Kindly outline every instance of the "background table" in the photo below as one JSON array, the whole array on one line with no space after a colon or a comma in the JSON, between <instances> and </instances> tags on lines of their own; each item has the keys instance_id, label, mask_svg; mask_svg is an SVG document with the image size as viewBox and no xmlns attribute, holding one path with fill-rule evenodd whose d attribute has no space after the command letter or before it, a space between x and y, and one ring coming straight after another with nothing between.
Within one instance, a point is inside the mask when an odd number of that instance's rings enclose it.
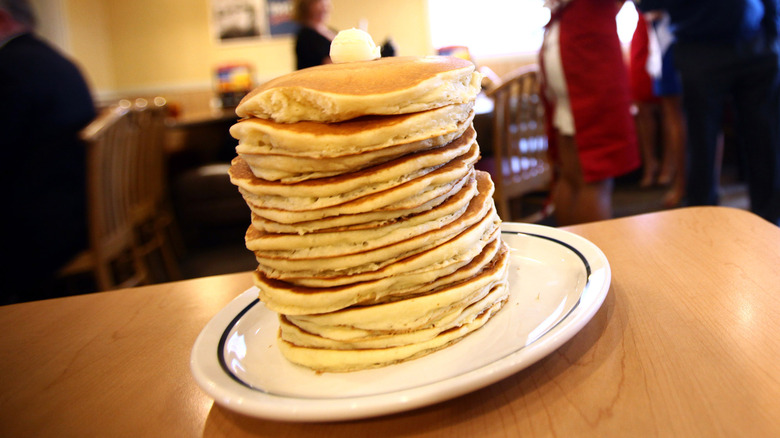
<instances>
[{"instance_id":1,"label":"background table","mask_svg":"<svg viewBox=\"0 0 780 438\"><path fill-rule=\"evenodd\" d=\"M780 436L780 229L747 212L718 206L676 210L569 227L602 248L612 266L612 287L601 309L574 338L540 362L498 383L459 398L406 413L360 421L328 424L279 423L245 417L220 407L199 390L189 372L190 349L205 323L233 298L251 286L251 274L242 273L62 299L0 307L0 436L152 436L156 437L193 436L443 436L447 437L536 436Z\"/></svg>"}]
</instances>

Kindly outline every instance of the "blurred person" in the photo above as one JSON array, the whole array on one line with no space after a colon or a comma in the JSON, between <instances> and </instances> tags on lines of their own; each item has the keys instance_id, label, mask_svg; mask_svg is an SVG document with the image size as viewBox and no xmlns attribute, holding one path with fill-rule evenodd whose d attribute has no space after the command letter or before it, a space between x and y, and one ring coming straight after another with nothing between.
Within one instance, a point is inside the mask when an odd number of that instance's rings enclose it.
<instances>
[{"instance_id":1,"label":"blurred person","mask_svg":"<svg viewBox=\"0 0 780 438\"><path fill-rule=\"evenodd\" d=\"M4 192L3 237L2 304L52 297L52 283L56 270L87 245L85 166L85 148L78 136L80 130L93 120L96 114L90 91L78 68L61 54L34 34L36 19L28 0L0 0L0 137L5 155L2 160L2 187Z\"/></svg>"},{"instance_id":2,"label":"blurred person","mask_svg":"<svg viewBox=\"0 0 780 438\"><path fill-rule=\"evenodd\" d=\"M751 210L774 224L780 225L780 62L778 36L780 29L780 0L720 0L685 2L673 0L637 0L636 4L642 11L664 9L669 15L675 39L675 61L682 80L682 103L687 123L687 173L686 196L689 205L717 205L719 201L719 141L726 102L730 102L734 117L734 127L740 151L745 163Z\"/></svg>"},{"instance_id":3,"label":"blurred person","mask_svg":"<svg viewBox=\"0 0 780 438\"><path fill-rule=\"evenodd\" d=\"M632 92L637 108L637 128L643 161L643 172L640 186L644 188L656 185L670 186L663 198L662 202L665 207L674 207L681 204L685 191L685 135L684 116L681 105L681 84L674 62L673 37L669 29L668 15L661 11L652 11L640 15L631 45L631 55L629 64ZM656 150L658 144L657 134L660 130L661 136L660 158Z\"/></svg>"},{"instance_id":4,"label":"blurred person","mask_svg":"<svg viewBox=\"0 0 780 438\"><path fill-rule=\"evenodd\" d=\"M680 78L675 64L674 38L671 32L668 15L662 11L656 11L649 14L653 30L653 36L658 43L660 55L660 63L653 73L654 83L653 92L660 98L663 150L663 156L657 182L661 185L669 186L669 190L665 194L662 202L665 207L675 207L680 205L685 195L685 143L686 139L684 114L681 101L682 87Z\"/></svg>"},{"instance_id":5,"label":"blurred person","mask_svg":"<svg viewBox=\"0 0 780 438\"><path fill-rule=\"evenodd\" d=\"M298 0L294 1L293 19L301 26L296 35L295 49L297 64L297 69L301 69L314 66L331 63L330 56L330 45L337 32L327 24L332 9L331 0Z\"/></svg>"},{"instance_id":6,"label":"blurred person","mask_svg":"<svg viewBox=\"0 0 780 438\"><path fill-rule=\"evenodd\" d=\"M631 93L636 109L636 128L638 136L638 142L642 156L642 176L640 180L640 187L645 188L652 187L656 183L659 165L656 149L658 141L660 102L653 89L653 80L648 70L648 64L651 60L651 34L646 18L640 13L630 44L628 69Z\"/></svg>"},{"instance_id":7,"label":"blurred person","mask_svg":"<svg viewBox=\"0 0 780 438\"><path fill-rule=\"evenodd\" d=\"M617 32L616 17L621 3L614 0L549 0L546 5L551 9L551 20L546 29L540 60L542 75L542 94L546 109L548 140L555 171L552 199L555 205L555 219L559 226L611 218L614 177L627 173L639 167L640 160L634 121L631 114L631 99L626 68Z\"/></svg>"},{"instance_id":8,"label":"blurred person","mask_svg":"<svg viewBox=\"0 0 780 438\"><path fill-rule=\"evenodd\" d=\"M391 37L387 37L381 45L381 57L392 57L397 56L398 49L396 43Z\"/></svg>"}]
</instances>

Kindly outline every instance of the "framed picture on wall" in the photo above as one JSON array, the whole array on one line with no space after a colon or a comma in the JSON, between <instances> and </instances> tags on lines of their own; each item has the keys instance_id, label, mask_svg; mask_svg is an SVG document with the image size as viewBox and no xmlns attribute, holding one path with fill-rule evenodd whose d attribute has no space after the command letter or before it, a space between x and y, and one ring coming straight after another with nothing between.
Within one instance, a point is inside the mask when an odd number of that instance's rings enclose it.
<instances>
[{"instance_id":1,"label":"framed picture on wall","mask_svg":"<svg viewBox=\"0 0 780 438\"><path fill-rule=\"evenodd\" d=\"M292 0L211 0L213 33L217 41L221 43L247 41L271 37L289 35L297 32L297 26L292 20Z\"/></svg>"},{"instance_id":2,"label":"framed picture on wall","mask_svg":"<svg viewBox=\"0 0 780 438\"><path fill-rule=\"evenodd\" d=\"M298 29L298 24L292 18L293 0L265 0L267 4L268 28L271 36L291 35L296 33Z\"/></svg>"}]
</instances>

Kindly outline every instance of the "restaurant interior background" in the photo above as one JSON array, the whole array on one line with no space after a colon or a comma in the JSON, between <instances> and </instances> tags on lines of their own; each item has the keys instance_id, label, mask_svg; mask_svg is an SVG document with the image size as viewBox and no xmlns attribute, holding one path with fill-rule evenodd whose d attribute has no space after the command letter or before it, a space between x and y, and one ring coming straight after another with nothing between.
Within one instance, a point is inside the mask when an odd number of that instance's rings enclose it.
<instances>
[{"instance_id":1,"label":"restaurant interior background","mask_svg":"<svg viewBox=\"0 0 780 438\"><path fill-rule=\"evenodd\" d=\"M229 181L224 169L236 151L227 129L236 120L232 109L221 110L217 107L215 76L220 65L249 64L255 85L295 69L293 35L263 35L226 41L220 39L215 31L213 8L238 4L289 6L290 0L46 0L32 0L39 17L39 33L54 43L80 66L99 104L110 104L122 98L164 96L178 114L168 133L167 145L172 151L186 150L207 156L204 162L218 161L216 172L200 182L192 182L184 172L171 178L175 205L192 205L189 198L209 196L221 204L217 207L206 204L196 212L182 213L189 218L182 225L206 227L214 220L231 223L223 235L212 227L190 240L202 246L199 251L190 251L182 266L185 277L203 276L255 268L252 254L242 246L248 213L243 201ZM499 77L537 60L544 25L549 19L549 12L543 5L543 0L386 0L331 0L333 8L329 24L336 29L365 27L378 44L391 37L399 55L434 55L437 48L449 45L467 45L475 63L491 68ZM660 209L663 190L637 190L631 185L628 190L616 190L615 199L616 216L625 216ZM619 35L627 49L636 24L637 15L632 3L628 1L617 17ZM736 198L737 206L744 206L743 198ZM210 243L203 236L213 237L217 244ZM217 184L209 178L220 178Z\"/></svg>"},{"instance_id":2,"label":"restaurant interior background","mask_svg":"<svg viewBox=\"0 0 780 438\"><path fill-rule=\"evenodd\" d=\"M235 3L235 0L86 0L33 0L41 20L40 31L77 62L88 79L97 100L103 102L126 96L162 94L182 98L185 106L193 95L201 98L213 91L215 71L221 64L246 63L252 67L256 84L294 70L294 41L291 35L273 36L266 35L223 42L215 35L212 9L215 5ZM392 2L381 0L332 0L333 10L329 24L336 29L365 26L378 44L391 37L399 55L433 55L437 47L448 45L468 45L477 63L490 67L500 76L515 68L535 61L537 49L541 43L541 28L550 16L540 0L396 0ZM622 38L630 37L636 18L633 6L629 4L619 18ZM242 0L241 3L265 5L268 0ZM289 1L273 2L289 6Z\"/></svg>"},{"instance_id":3,"label":"restaurant interior background","mask_svg":"<svg viewBox=\"0 0 780 438\"><path fill-rule=\"evenodd\" d=\"M127 95L178 94L212 90L215 70L219 65L240 62L253 66L255 81L260 82L294 70L294 39L290 36L249 38L231 42L221 42L213 33L212 0L138 0L130 2L122 0L36 0L37 11L50 11L42 17L45 27L42 32L47 33L67 53L75 59L83 70L98 100L102 101ZM372 1L350 0L333 0L332 26L337 29L357 27L361 21L366 22L375 39L392 36L399 49L399 54L426 54L431 52L425 0Z\"/></svg>"}]
</instances>

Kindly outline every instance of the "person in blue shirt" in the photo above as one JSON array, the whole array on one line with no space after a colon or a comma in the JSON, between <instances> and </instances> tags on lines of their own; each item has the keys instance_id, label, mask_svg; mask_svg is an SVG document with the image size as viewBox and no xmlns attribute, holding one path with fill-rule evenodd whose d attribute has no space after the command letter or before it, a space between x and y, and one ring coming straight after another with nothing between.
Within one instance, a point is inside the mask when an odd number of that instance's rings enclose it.
<instances>
[{"instance_id":1,"label":"person in blue shirt","mask_svg":"<svg viewBox=\"0 0 780 438\"><path fill-rule=\"evenodd\" d=\"M725 105L731 104L735 119L735 131L744 160L752 212L780 226L780 47L778 35L780 29L779 0L634 0L641 11L665 10L669 15L676 42L675 62L682 81L683 107L686 115L688 164L686 191L688 205L714 205L718 203L719 176L717 147Z\"/></svg>"},{"instance_id":2,"label":"person in blue shirt","mask_svg":"<svg viewBox=\"0 0 780 438\"><path fill-rule=\"evenodd\" d=\"M85 147L79 138L79 131L94 119L96 111L88 84L75 64L34 33L36 22L32 7L27 0L0 0L0 141L4 153L0 174L4 207L2 233L4 256L0 277L3 281L0 304L55 297L60 293L54 286L55 272L72 257L87 246L86 191L86 162Z\"/></svg>"}]
</instances>

